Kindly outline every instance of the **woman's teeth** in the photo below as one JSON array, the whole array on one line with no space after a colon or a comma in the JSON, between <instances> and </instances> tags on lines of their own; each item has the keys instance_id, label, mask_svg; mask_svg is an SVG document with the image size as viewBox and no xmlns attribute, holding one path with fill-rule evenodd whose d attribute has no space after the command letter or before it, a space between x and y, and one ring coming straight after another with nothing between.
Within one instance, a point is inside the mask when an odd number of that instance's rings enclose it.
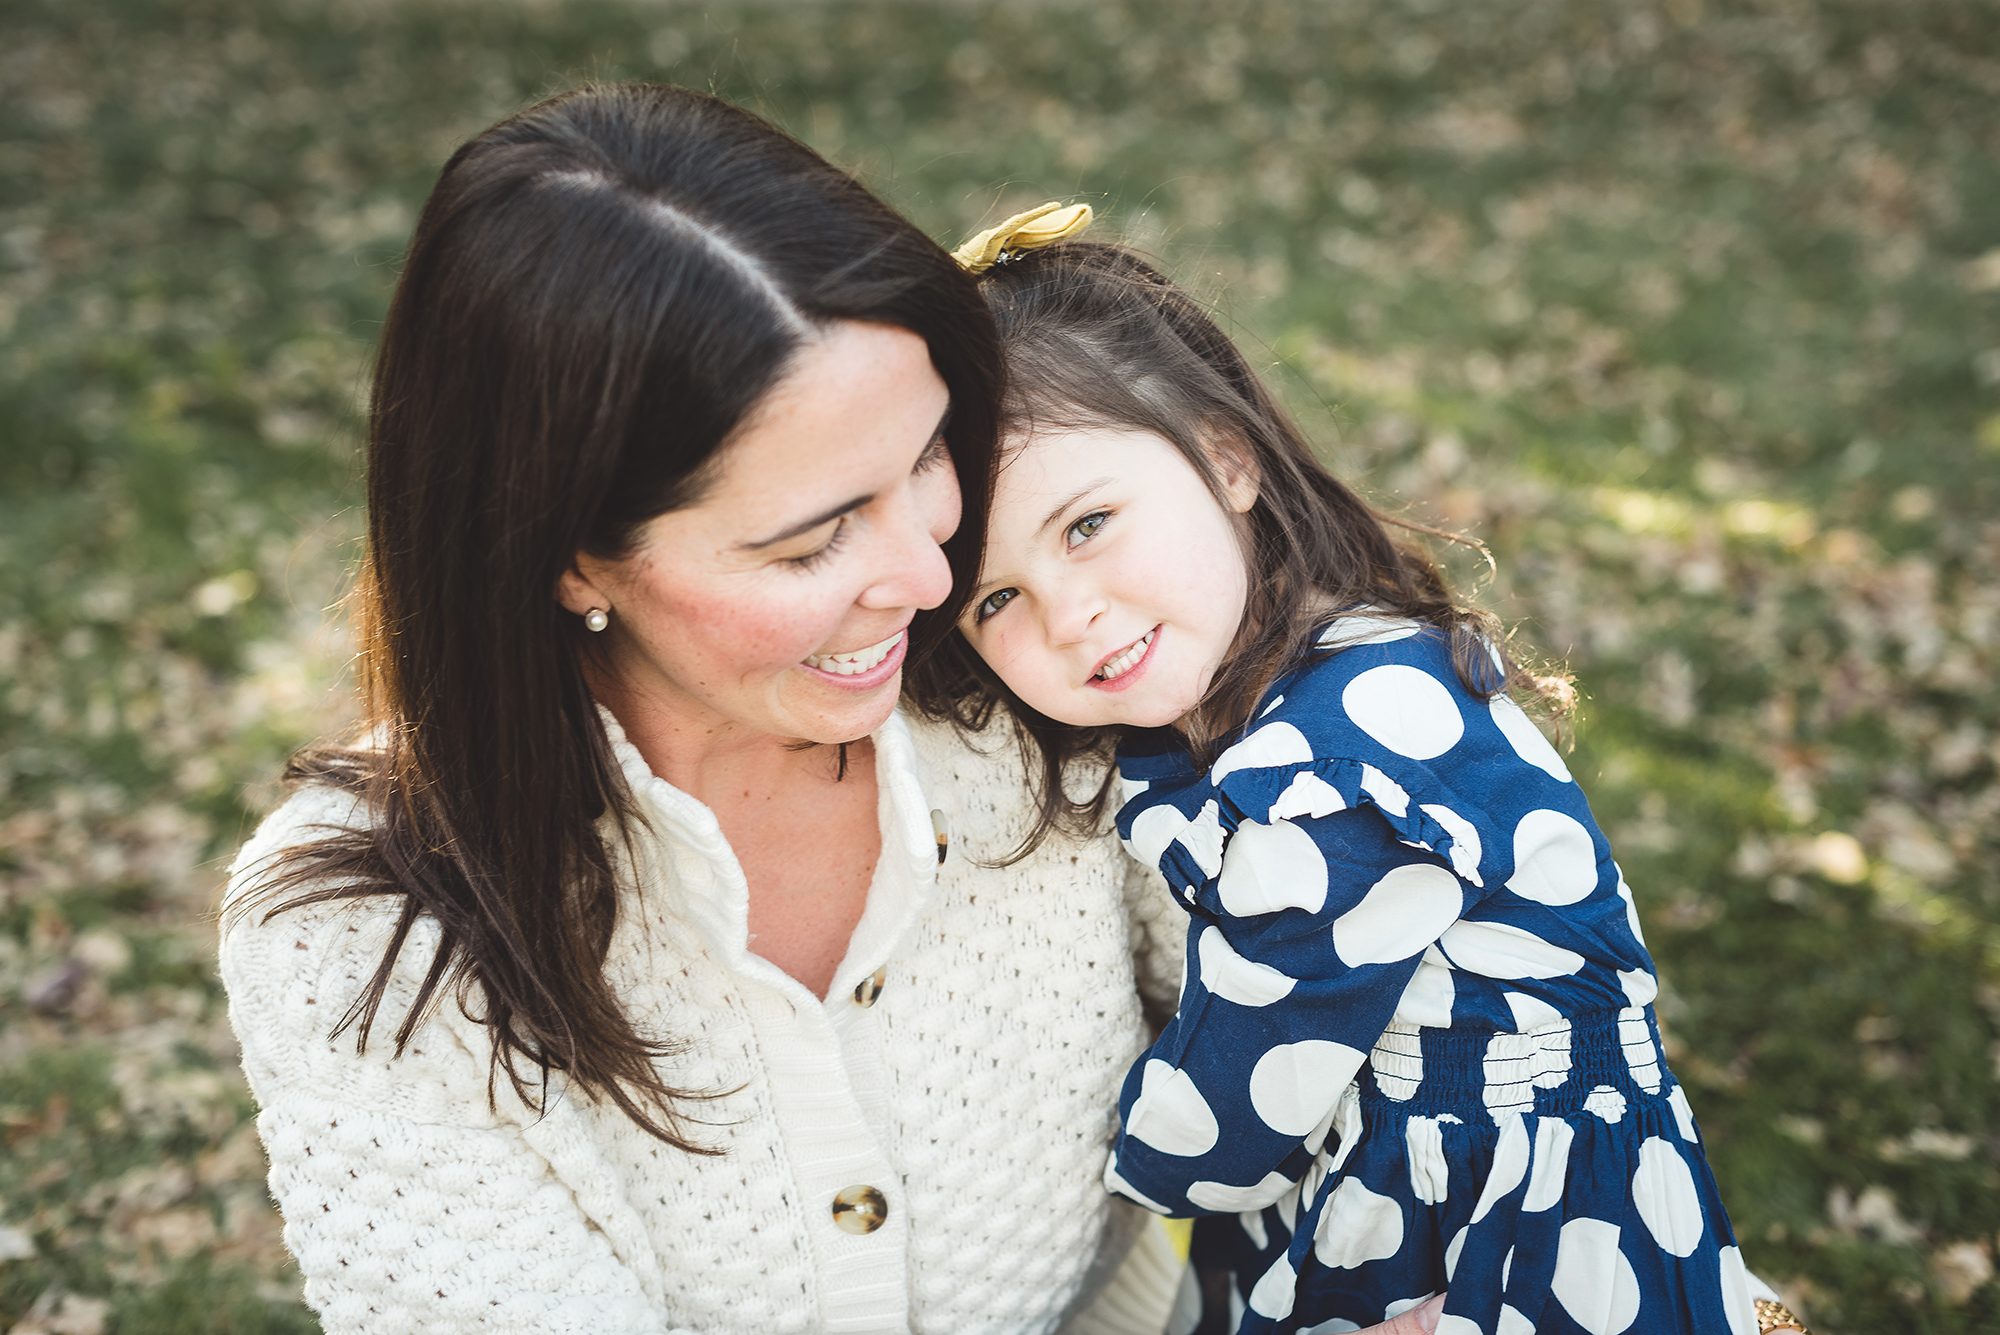
<instances>
[{"instance_id":1,"label":"woman's teeth","mask_svg":"<svg viewBox=\"0 0 2000 1335\"><path fill-rule=\"evenodd\" d=\"M1156 632L1157 628L1100 667L1096 675L1099 679L1108 681L1117 678L1137 664L1144 656Z\"/></svg>"},{"instance_id":2,"label":"woman's teeth","mask_svg":"<svg viewBox=\"0 0 2000 1335\"><path fill-rule=\"evenodd\" d=\"M888 639L878 644L854 651L832 654L810 654L804 661L807 666L835 675L857 675L868 671L878 665L887 654L902 640L905 632L899 631Z\"/></svg>"}]
</instances>

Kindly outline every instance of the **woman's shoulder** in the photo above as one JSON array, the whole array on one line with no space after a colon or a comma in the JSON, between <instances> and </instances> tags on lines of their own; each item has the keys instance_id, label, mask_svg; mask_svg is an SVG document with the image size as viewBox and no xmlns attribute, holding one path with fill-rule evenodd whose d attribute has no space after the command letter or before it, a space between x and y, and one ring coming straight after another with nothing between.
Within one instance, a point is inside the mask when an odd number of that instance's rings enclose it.
<instances>
[{"instance_id":1,"label":"woman's shoulder","mask_svg":"<svg viewBox=\"0 0 2000 1335\"><path fill-rule=\"evenodd\" d=\"M970 728L909 713L900 715L909 730L920 782L930 802L948 824L953 848L977 860L1002 859L1019 846L1036 823L1038 808L1029 781L1034 755L1024 747L1021 735L1004 710L995 710L982 727ZM1072 797L1085 800L1103 784L1111 763L1108 756L1079 760L1070 769L1066 785ZM1080 844L1107 845L1115 856L1116 844L1081 839L1054 831L1038 846L1032 860L1054 857L1068 864L1078 855Z\"/></svg>"},{"instance_id":2,"label":"woman's shoulder","mask_svg":"<svg viewBox=\"0 0 2000 1335\"><path fill-rule=\"evenodd\" d=\"M218 958L247 1074L260 1101L268 1104L288 1093L313 1092L317 1097L430 1122L487 1125L494 1119L485 1096L484 1067L472 1058L456 1004L447 997L397 1058L395 1036L441 943L435 920L421 916L409 925L387 983L365 1052L358 1047L352 1012L400 932L403 902L399 896L371 894L294 903L299 897L342 888L339 873L313 876L311 845L341 834L365 833L372 819L367 803L357 795L321 784L303 785L265 819L234 861L224 902Z\"/></svg>"}]
</instances>

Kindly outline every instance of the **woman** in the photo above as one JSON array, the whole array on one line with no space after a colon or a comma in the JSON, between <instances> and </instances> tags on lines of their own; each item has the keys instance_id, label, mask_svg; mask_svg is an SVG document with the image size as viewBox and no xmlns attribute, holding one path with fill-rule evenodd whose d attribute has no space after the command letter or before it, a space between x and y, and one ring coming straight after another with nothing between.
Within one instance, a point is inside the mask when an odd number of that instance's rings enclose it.
<instances>
[{"instance_id":1,"label":"woman","mask_svg":"<svg viewBox=\"0 0 2000 1335\"><path fill-rule=\"evenodd\" d=\"M974 577L991 457L998 349L975 287L940 250L846 176L753 116L685 90L621 86L570 93L508 119L453 155L422 214L382 337L370 418L368 556L359 591L368 728L353 746L309 749L293 765L299 787L238 858L222 961L287 1235L327 1331L1047 1331L1122 1310L1157 1329L1131 1265L1098 1304L1141 1224L1099 1185L1118 1079L1144 1037L1139 993L1170 1007L1179 963L1163 902L1109 841L1054 841L1002 872L975 866L1016 846L1035 818L1012 748L907 725L893 713L903 661L945 634Z\"/></svg>"}]
</instances>

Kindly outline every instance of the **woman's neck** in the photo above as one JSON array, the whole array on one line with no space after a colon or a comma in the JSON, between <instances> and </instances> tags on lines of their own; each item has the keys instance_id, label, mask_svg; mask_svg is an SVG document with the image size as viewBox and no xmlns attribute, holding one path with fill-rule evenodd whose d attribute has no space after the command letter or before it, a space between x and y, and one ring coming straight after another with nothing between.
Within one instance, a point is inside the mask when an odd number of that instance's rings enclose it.
<instances>
[{"instance_id":1,"label":"woman's neck","mask_svg":"<svg viewBox=\"0 0 2000 1335\"><path fill-rule=\"evenodd\" d=\"M610 692L614 698L603 700L653 773L710 808L743 873L748 891L747 947L823 998L830 986L865 907L881 845L873 741L865 737L841 747L803 744L789 739L720 726L708 727Z\"/></svg>"}]
</instances>

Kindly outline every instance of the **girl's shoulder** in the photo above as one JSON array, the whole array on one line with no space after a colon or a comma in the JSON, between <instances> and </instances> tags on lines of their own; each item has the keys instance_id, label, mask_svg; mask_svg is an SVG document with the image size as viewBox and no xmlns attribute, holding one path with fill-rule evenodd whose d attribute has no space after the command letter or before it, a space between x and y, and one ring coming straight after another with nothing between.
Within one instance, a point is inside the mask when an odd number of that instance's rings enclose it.
<instances>
[{"instance_id":1,"label":"girl's shoulder","mask_svg":"<svg viewBox=\"0 0 2000 1335\"><path fill-rule=\"evenodd\" d=\"M1475 886L1512 871L1512 834L1530 812L1557 813L1586 832L1592 828L1588 807L1559 754L1525 713L1503 693L1486 699L1460 681L1446 634L1422 622L1371 616L1338 620L1321 636L1316 657L1275 684L1239 738L1201 772L1167 754L1119 753L1129 801L1119 813L1119 828L1140 855L1178 856L1183 844L1208 876L1216 875L1224 843L1241 825L1317 819L1367 807L1387 822L1398 841L1435 852Z\"/></svg>"}]
</instances>

